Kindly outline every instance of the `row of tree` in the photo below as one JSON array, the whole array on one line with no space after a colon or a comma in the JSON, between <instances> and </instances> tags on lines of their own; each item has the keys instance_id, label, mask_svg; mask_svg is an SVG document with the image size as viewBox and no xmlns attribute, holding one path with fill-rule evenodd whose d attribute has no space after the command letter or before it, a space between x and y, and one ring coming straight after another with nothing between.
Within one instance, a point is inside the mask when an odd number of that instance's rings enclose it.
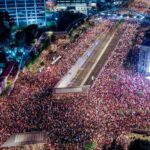
<instances>
[{"instance_id":1,"label":"row of tree","mask_svg":"<svg viewBox=\"0 0 150 150\"><path fill-rule=\"evenodd\" d=\"M8 44L12 44L13 43L14 46L15 43L15 46L24 46L26 44L28 45L32 43L34 39L38 37L41 34L42 30L43 29L39 30L37 25L35 24L30 25L23 29L16 31L18 30L13 31L14 27L15 27L15 23L14 19L9 16L8 12L4 11L5 12L0 12L0 45L11 46L12 46L12 45L8 45ZM11 42L7 42L10 40Z\"/></svg>"},{"instance_id":2,"label":"row of tree","mask_svg":"<svg viewBox=\"0 0 150 150\"><path fill-rule=\"evenodd\" d=\"M26 48L32 46L32 43L34 43L36 38L37 38L41 35L43 31L42 29L40 30L36 24L34 24L30 25L25 28L19 30L15 29L14 31L15 23L15 21L9 16L8 12L4 11L5 12L0 12L0 59L1 57L0 62L6 62L13 59L11 59L12 57L18 59L17 57L21 56L23 55L19 53L24 53Z\"/></svg>"}]
</instances>

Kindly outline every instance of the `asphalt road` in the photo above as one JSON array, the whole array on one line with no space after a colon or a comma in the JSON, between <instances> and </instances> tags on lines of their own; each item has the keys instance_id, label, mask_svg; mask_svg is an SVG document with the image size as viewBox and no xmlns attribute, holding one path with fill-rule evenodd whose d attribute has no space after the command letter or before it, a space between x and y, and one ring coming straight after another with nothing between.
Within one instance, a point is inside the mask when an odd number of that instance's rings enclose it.
<instances>
[{"instance_id":1,"label":"asphalt road","mask_svg":"<svg viewBox=\"0 0 150 150\"><path fill-rule=\"evenodd\" d=\"M72 84L73 87L87 85L92 85L93 82L92 77L92 76L96 77L102 68L108 58L115 47L120 38L116 33L120 28L121 24L122 23L116 22L107 34L99 37L100 42L95 49L93 53L87 60L80 70L78 72L75 78L73 79Z\"/></svg>"}]
</instances>

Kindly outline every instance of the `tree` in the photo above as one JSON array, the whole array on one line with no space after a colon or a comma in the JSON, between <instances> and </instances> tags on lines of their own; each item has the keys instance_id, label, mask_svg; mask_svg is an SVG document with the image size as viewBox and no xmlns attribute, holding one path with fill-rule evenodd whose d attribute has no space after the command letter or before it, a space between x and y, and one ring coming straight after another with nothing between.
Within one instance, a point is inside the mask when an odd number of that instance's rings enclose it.
<instances>
[{"instance_id":1,"label":"tree","mask_svg":"<svg viewBox=\"0 0 150 150\"><path fill-rule=\"evenodd\" d=\"M25 35L25 40L27 44L31 44L33 40L37 37L38 33L38 26L35 24L33 24L28 26L24 29Z\"/></svg>"},{"instance_id":2,"label":"tree","mask_svg":"<svg viewBox=\"0 0 150 150\"><path fill-rule=\"evenodd\" d=\"M85 150L94 150L96 147L96 143L92 141L91 143L90 141L90 143L86 145Z\"/></svg>"},{"instance_id":3,"label":"tree","mask_svg":"<svg viewBox=\"0 0 150 150\"><path fill-rule=\"evenodd\" d=\"M107 150L106 145L103 145L102 150Z\"/></svg>"},{"instance_id":4,"label":"tree","mask_svg":"<svg viewBox=\"0 0 150 150\"><path fill-rule=\"evenodd\" d=\"M25 32L23 31L18 31L17 33L16 31L15 38L15 42L17 46L22 47L25 45Z\"/></svg>"},{"instance_id":5,"label":"tree","mask_svg":"<svg viewBox=\"0 0 150 150\"><path fill-rule=\"evenodd\" d=\"M116 143L116 139L114 139L113 142L112 142L110 147L108 147L105 145L103 145L102 150L124 150L123 146L119 144Z\"/></svg>"},{"instance_id":6,"label":"tree","mask_svg":"<svg viewBox=\"0 0 150 150\"><path fill-rule=\"evenodd\" d=\"M6 54L2 51L0 51L0 63L5 63L6 61Z\"/></svg>"},{"instance_id":7,"label":"tree","mask_svg":"<svg viewBox=\"0 0 150 150\"><path fill-rule=\"evenodd\" d=\"M129 150L150 150L150 142L148 140L144 140L139 139L132 141L129 146Z\"/></svg>"},{"instance_id":8,"label":"tree","mask_svg":"<svg viewBox=\"0 0 150 150\"><path fill-rule=\"evenodd\" d=\"M47 23L47 28L52 31L56 31L57 25L56 21L50 21L48 22Z\"/></svg>"},{"instance_id":9,"label":"tree","mask_svg":"<svg viewBox=\"0 0 150 150\"><path fill-rule=\"evenodd\" d=\"M121 145L117 145L116 148L116 150L124 150L123 146Z\"/></svg>"},{"instance_id":10,"label":"tree","mask_svg":"<svg viewBox=\"0 0 150 150\"><path fill-rule=\"evenodd\" d=\"M11 36L11 30L14 24L15 24L13 19L9 16L8 12L4 11L5 12L0 12L0 40L1 44L4 43L6 43L9 37L10 39Z\"/></svg>"},{"instance_id":11,"label":"tree","mask_svg":"<svg viewBox=\"0 0 150 150\"><path fill-rule=\"evenodd\" d=\"M110 146L109 150L115 150L116 144L116 140L115 138L111 144L111 148Z\"/></svg>"}]
</instances>

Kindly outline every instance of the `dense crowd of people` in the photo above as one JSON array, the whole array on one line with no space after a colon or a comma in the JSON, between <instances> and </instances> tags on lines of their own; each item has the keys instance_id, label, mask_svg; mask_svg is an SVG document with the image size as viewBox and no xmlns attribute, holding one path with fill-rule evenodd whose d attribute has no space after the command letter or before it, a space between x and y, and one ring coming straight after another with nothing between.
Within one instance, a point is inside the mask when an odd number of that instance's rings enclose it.
<instances>
[{"instance_id":1,"label":"dense crowd of people","mask_svg":"<svg viewBox=\"0 0 150 150\"><path fill-rule=\"evenodd\" d=\"M46 60L44 68L41 72L34 73L27 70L26 70L22 73L21 73L20 77L17 82L13 91L12 95L13 97L17 95L17 96L24 97L24 99L28 98L30 94L34 94L31 92L35 92L44 88L48 86L54 87L54 86L67 72L77 60L86 50L94 40L97 35L102 34L106 31L108 32L108 29L111 27L112 23L112 22L105 20L103 23L95 25L94 28L92 28L87 31L73 43L70 44L64 49L62 44L56 41L57 47L57 55L61 56L62 57L58 64L52 65L50 65L50 61L48 60ZM18 94L19 92L19 96Z\"/></svg>"},{"instance_id":2,"label":"dense crowd of people","mask_svg":"<svg viewBox=\"0 0 150 150\"><path fill-rule=\"evenodd\" d=\"M16 84L12 94L8 96L1 97L0 102L0 108L1 112L0 119L0 144L1 144L14 133L37 131L47 131L49 139L47 149L51 149L51 147L55 147L56 150L80 150L91 141L96 141L97 146L97 150L101 149L103 144L108 144L115 138L122 134L126 135L134 128L150 129L150 89L149 91L150 81L146 79L138 73L136 73L132 70L126 70L122 64L128 52L133 46L132 40L133 41L137 32L140 30L140 37L142 38L144 31L139 29L140 25L138 22L124 22L117 34L120 38L115 48L105 64L88 92L83 93L54 95L52 93L52 89L56 84L67 72L77 60L86 50L96 38L99 35L109 31L109 29L113 24L113 22L109 20L105 20L101 23L99 23L89 29L78 38L75 42L68 45L65 49L58 43L58 54L62 57L58 64L53 65L45 64L45 68L40 72L33 74L32 72L26 71L22 72ZM135 43L134 47L139 47L141 40L139 39L137 43Z\"/></svg>"},{"instance_id":3,"label":"dense crowd of people","mask_svg":"<svg viewBox=\"0 0 150 150\"><path fill-rule=\"evenodd\" d=\"M138 0L133 3L131 3L130 8L131 6L132 10L134 10L140 13L147 13L145 12L145 8L149 8L148 7L146 7L150 5L150 2L146 0L141 0L143 1L140 0ZM147 12L148 10L149 9L146 10Z\"/></svg>"},{"instance_id":4,"label":"dense crowd of people","mask_svg":"<svg viewBox=\"0 0 150 150\"><path fill-rule=\"evenodd\" d=\"M132 39L134 38L138 24L132 24L128 25L125 25L125 32L116 47L111 56L106 64L93 85L91 93L92 97L91 99L95 99L100 98L103 104L100 110L98 106L99 115L101 111L103 112L106 108L110 110L108 112L111 117L107 120L110 124L104 122L105 127L108 125L106 136L112 135L116 127L121 129L116 132L128 131L133 128L144 128L150 127L150 119L149 121L150 113L150 104L149 100L150 96L149 90L150 82L143 77L139 73L134 73L130 70L125 70L122 65L123 61L126 57L127 53L130 49L132 45ZM98 117L99 121L102 123L101 117ZM105 115L107 112L105 110ZM114 128L112 127L114 123Z\"/></svg>"},{"instance_id":5,"label":"dense crowd of people","mask_svg":"<svg viewBox=\"0 0 150 150\"><path fill-rule=\"evenodd\" d=\"M36 101L40 106L40 102L37 101L43 99L44 99L45 96L49 95L49 93L51 89L63 76L71 67L76 61L85 51L90 45L93 41L97 35L102 34L106 31L108 32L108 30L111 26L113 22L105 20L102 24L96 24L93 28L88 30L80 37L73 43L67 46L66 49L63 49L62 45L57 44L58 50L58 54L62 56L62 59L55 65L49 65L49 62L45 63L45 68L42 72L34 73L30 72L26 70L21 73L15 85L15 87L11 96L7 97L8 98L4 97L1 98L1 102L2 112L4 112L4 116L0 116L4 119L1 124L2 127L4 122L5 125L4 125L7 129L5 131L8 131L11 125L16 122L15 119L16 117L13 110L16 109L18 110L17 116L20 118L23 112L25 118L21 118L25 121L27 119L33 120L29 117L32 114L28 114L29 116L23 110L22 107L26 103L30 103L30 99L32 104L27 104L25 105L29 108L30 112L35 111L35 107L33 103L32 102L36 99ZM17 128L18 127L13 128L9 133L22 132L28 131L30 129L35 127L32 127L32 122L35 125L32 121L31 123L27 123L24 127L25 123L21 124L21 127ZM7 138L9 134L3 134L6 133L2 129L1 131L3 136ZM8 122L2 117L6 116L8 116ZM14 121L13 120L11 124L8 123L11 117ZM10 109L8 106L10 104L12 111L9 111ZM45 104L46 105L43 101L43 108ZM20 110L22 111L21 115L19 111ZM39 116L40 121L42 120ZM7 110L8 108L9 108L8 113ZM7 127L6 124L9 124L8 126ZM19 130L22 128L24 130ZM38 121L34 119L36 122ZM41 125L42 127L42 123L40 123ZM7 115L5 113L7 112ZM12 114L8 114L11 113L12 112Z\"/></svg>"}]
</instances>

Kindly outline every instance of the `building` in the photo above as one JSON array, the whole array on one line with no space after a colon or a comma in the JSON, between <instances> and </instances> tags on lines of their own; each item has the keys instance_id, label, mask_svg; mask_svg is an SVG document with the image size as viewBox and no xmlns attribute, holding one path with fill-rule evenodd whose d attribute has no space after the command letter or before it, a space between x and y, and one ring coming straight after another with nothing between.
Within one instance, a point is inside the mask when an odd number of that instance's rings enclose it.
<instances>
[{"instance_id":1,"label":"building","mask_svg":"<svg viewBox=\"0 0 150 150\"><path fill-rule=\"evenodd\" d=\"M86 15L88 14L88 8L89 10L88 1L86 0L57 0L56 10L70 10L71 11L78 12L82 13Z\"/></svg>"},{"instance_id":2,"label":"building","mask_svg":"<svg viewBox=\"0 0 150 150\"><path fill-rule=\"evenodd\" d=\"M78 4L87 3L87 1L85 0L57 0L57 4Z\"/></svg>"},{"instance_id":3,"label":"building","mask_svg":"<svg viewBox=\"0 0 150 150\"><path fill-rule=\"evenodd\" d=\"M10 136L7 140L0 148L6 150L6 149L9 150L18 150L22 149L27 150L45 150L48 144L47 139L48 141L48 137L47 132L43 131L31 131L33 132L20 133L16 133Z\"/></svg>"},{"instance_id":4,"label":"building","mask_svg":"<svg viewBox=\"0 0 150 150\"><path fill-rule=\"evenodd\" d=\"M149 40L150 34L149 35L150 31L149 29L145 35L145 37L140 48L139 61L138 66L138 70L139 72L144 74L146 78L150 79L150 38Z\"/></svg>"},{"instance_id":5,"label":"building","mask_svg":"<svg viewBox=\"0 0 150 150\"><path fill-rule=\"evenodd\" d=\"M57 11L66 10L70 11L84 13L82 14L88 15L88 11L89 7L88 6L86 3L81 3L83 4L57 4L56 9Z\"/></svg>"},{"instance_id":6,"label":"building","mask_svg":"<svg viewBox=\"0 0 150 150\"><path fill-rule=\"evenodd\" d=\"M45 0L0 0L0 11L7 11L11 17L15 19L17 26L23 27L32 24L36 24L40 26L45 26L46 24L46 16L45 14L46 4Z\"/></svg>"},{"instance_id":7,"label":"building","mask_svg":"<svg viewBox=\"0 0 150 150\"><path fill-rule=\"evenodd\" d=\"M143 73L146 77L150 77L150 46L148 45L142 45L140 51L139 57L139 61L138 68L139 72Z\"/></svg>"}]
</instances>

